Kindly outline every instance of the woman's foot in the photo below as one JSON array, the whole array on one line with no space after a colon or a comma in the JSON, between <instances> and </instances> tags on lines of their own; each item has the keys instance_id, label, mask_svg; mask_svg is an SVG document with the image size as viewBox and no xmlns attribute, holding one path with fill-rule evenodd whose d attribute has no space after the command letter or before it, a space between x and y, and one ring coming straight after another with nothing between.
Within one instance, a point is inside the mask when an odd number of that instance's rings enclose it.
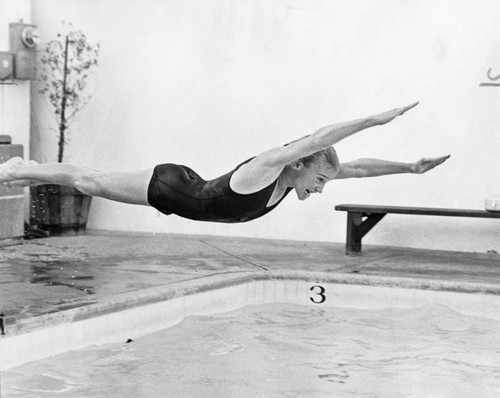
<instances>
[{"instance_id":1,"label":"woman's foot","mask_svg":"<svg viewBox=\"0 0 500 398\"><path fill-rule=\"evenodd\" d=\"M10 182L11 181L16 179L12 176L12 172L17 169L23 165L24 165L24 160L20 157L14 157L1 164L0 165L0 183Z\"/></svg>"}]
</instances>

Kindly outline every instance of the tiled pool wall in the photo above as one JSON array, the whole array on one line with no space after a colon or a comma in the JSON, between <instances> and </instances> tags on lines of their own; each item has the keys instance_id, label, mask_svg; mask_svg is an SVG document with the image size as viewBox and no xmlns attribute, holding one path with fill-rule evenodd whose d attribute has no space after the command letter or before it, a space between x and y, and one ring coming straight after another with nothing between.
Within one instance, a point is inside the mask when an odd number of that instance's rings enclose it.
<instances>
[{"instance_id":1,"label":"tiled pool wall","mask_svg":"<svg viewBox=\"0 0 500 398\"><path fill-rule=\"evenodd\" d=\"M315 306L332 306L363 309L402 308L414 308L427 305L444 305L460 313L500 320L500 294L475 293L409 288L401 280L400 286L387 282L385 286L368 284L368 280L349 276L345 278L318 273L257 272L241 275L209 277L115 296L112 300L58 313L45 315L21 322L9 330L7 335L0 339L0 370L5 370L36 360L68 351L95 345L123 342L163 330L177 324L187 317L193 315L206 315L233 311L248 305L272 303L285 303Z\"/></svg>"}]
</instances>

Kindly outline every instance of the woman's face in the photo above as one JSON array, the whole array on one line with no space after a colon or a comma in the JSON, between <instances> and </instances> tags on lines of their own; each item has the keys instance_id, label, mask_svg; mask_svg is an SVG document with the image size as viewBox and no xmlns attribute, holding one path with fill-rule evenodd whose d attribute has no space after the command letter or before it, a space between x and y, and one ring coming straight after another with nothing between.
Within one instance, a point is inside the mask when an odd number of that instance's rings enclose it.
<instances>
[{"instance_id":1,"label":"woman's face","mask_svg":"<svg viewBox=\"0 0 500 398\"><path fill-rule=\"evenodd\" d=\"M316 193L322 193L325 183L334 178L338 171L336 172L330 168L325 166L323 161L318 160L308 164L307 166L301 163L297 170L297 173L294 187L299 200L304 200L310 197L311 194Z\"/></svg>"}]
</instances>

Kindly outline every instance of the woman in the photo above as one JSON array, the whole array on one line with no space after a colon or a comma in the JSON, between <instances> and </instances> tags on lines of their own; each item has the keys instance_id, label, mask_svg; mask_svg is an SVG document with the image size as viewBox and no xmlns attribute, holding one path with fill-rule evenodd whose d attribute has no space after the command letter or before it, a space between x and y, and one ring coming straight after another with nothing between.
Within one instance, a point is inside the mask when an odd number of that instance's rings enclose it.
<instances>
[{"instance_id":1,"label":"woman","mask_svg":"<svg viewBox=\"0 0 500 398\"><path fill-rule=\"evenodd\" d=\"M399 173L423 173L446 161L450 156L422 159L414 163L403 163L372 159L361 159L341 164L332 146L341 140L370 127L386 124L419 104L415 104L353 121L326 126L307 136L283 146L268 150L244 162L228 173L213 180L206 181L188 167L172 164L162 164L150 169L137 171L101 172L68 164L40 164L15 157L0 165L0 183L9 186L26 186L51 183L73 187L85 194L125 203L152 206L166 214L175 214L190 219L217 222L245 222L262 216L273 210L293 188L300 200L305 200L313 193L321 193L326 182L337 179L368 177Z\"/></svg>"}]
</instances>

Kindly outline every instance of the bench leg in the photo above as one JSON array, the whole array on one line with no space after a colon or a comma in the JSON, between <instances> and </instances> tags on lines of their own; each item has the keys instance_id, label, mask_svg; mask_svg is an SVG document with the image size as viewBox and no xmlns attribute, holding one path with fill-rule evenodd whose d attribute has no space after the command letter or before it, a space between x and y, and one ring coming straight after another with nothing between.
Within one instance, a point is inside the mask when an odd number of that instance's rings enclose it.
<instances>
[{"instance_id":1,"label":"bench leg","mask_svg":"<svg viewBox=\"0 0 500 398\"><path fill-rule=\"evenodd\" d=\"M362 238L387 214L385 213L364 214L356 212L348 212L346 246L346 254L353 254L361 252L362 246ZM365 221L362 217L366 217Z\"/></svg>"}]
</instances>

